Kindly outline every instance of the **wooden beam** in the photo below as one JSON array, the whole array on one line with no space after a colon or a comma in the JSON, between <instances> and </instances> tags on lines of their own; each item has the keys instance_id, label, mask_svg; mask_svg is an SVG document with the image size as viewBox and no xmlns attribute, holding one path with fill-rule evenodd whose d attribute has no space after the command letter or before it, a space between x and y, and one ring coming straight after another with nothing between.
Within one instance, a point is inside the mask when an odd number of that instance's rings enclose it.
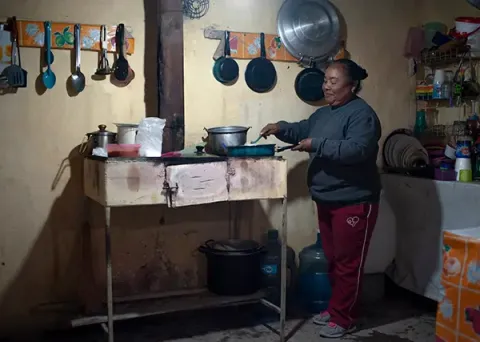
<instances>
[{"instance_id":1,"label":"wooden beam","mask_svg":"<svg viewBox=\"0 0 480 342\"><path fill-rule=\"evenodd\" d=\"M184 149L184 66L183 37L183 15L182 0L157 0L158 15L157 19L159 36L158 37L158 79L159 101L159 117L166 119L163 142L163 152L177 151Z\"/></svg>"}]
</instances>

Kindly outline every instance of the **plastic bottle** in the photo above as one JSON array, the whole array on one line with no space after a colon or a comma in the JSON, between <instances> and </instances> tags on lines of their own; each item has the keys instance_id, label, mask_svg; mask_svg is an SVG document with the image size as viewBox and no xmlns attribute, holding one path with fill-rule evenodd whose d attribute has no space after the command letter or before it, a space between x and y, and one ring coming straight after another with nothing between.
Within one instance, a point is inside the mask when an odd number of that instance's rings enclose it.
<instances>
[{"instance_id":1,"label":"plastic bottle","mask_svg":"<svg viewBox=\"0 0 480 342\"><path fill-rule=\"evenodd\" d=\"M331 297L331 287L328 270L328 263L323 250L320 233L318 233L316 243L304 248L299 255L300 262L298 288L299 292L299 296L305 307L309 311L313 313L319 313L327 309L329 301Z\"/></svg>"},{"instance_id":2,"label":"plastic bottle","mask_svg":"<svg viewBox=\"0 0 480 342\"><path fill-rule=\"evenodd\" d=\"M416 119L414 129L415 136L418 137L422 135L427 127L426 120L426 114L424 110L422 110L416 112Z\"/></svg>"},{"instance_id":3,"label":"plastic bottle","mask_svg":"<svg viewBox=\"0 0 480 342\"><path fill-rule=\"evenodd\" d=\"M262 266L262 275L263 273L262 281L263 287L268 290L268 294L267 299L268 299L275 304L279 304L280 296L281 274L281 244L279 240L279 234L278 230L272 230L274 229L268 231L267 235L266 252L263 259ZM295 253L293 249L287 246L287 291L291 291L293 289L297 271L296 270Z\"/></svg>"},{"instance_id":4,"label":"plastic bottle","mask_svg":"<svg viewBox=\"0 0 480 342\"><path fill-rule=\"evenodd\" d=\"M442 87L445 81L445 71L438 68L435 72L433 83L433 91L432 98L435 99L442 99L443 97L442 91Z\"/></svg>"},{"instance_id":5,"label":"plastic bottle","mask_svg":"<svg viewBox=\"0 0 480 342\"><path fill-rule=\"evenodd\" d=\"M442 99L442 89L443 83L441 83L437 81L433 85L433 93L432 98L435 99Z\"/></svg>"}]
</instances>

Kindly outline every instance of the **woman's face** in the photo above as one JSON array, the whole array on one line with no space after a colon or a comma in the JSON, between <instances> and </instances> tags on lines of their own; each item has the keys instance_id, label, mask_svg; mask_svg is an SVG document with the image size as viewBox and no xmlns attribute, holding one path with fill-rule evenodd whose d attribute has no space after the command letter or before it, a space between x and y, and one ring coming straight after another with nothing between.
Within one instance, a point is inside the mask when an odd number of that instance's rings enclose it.
<instances>
[{"instance_id":1,"label":"woman's face","mask_svg":"<svg viewBox=\"0 0 480 342\"><path fill-rule=\"evenodd\" d=\"M346 74L344 66L339 64L334 64L327 68L323 85L323 90L325 97L326 102L330 105L336 106L341 105L347 102L353 95L353 88L351 83Z\"/></svg>"}]
</instances>

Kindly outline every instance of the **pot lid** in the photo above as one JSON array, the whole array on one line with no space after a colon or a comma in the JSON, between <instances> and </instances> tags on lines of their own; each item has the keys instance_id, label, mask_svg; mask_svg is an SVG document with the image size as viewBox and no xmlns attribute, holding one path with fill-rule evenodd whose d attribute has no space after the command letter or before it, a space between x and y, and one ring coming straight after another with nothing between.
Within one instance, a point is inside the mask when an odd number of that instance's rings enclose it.
<instances>
[{"instance_id":1,"label":"pot lid","mask_svg":"<svg viewBox=\"0 0 480 342\"><path fill-rule=\"evenodd\" d=\"M139 124L129 123L114 123L117 127L134 128L138 128Z\"/></svg>"},{"instance_id":2,"label":"pot lid","mask_svg":"<svg viewBox=\"0 0 480 342\"><path fill-rule=\"evenodd\" d=\"M224 252L246 252L256 250L261 246L255 241L251 240L240 240L232 239L230 240L226 240L218 241L210 240L205 242L205 246L212 250Z\"/></svg>"},{"instance_id":3,"label":"pot lid","mask_svg":"<svg viewBox=\"0 0 480 342\"><path fill-rule=\"evenodd\" d=\"M338 51L340 40L340 21L338 11L330 1L326 0L286 0L283 4L279 11L277 19L277 30L283 44L289 53L301 60L312 58L318 60L327 59Z\"/></svg>"},{"instance_id":4,"label":"pot lid","mask_svg":"<svg viewBox=\"0 0 480 342\"><path fill-rule=\"evenodd\" d=\"M108 136L112 135L116 135L116 133L108 131L106 129L107 126L103 124L102 124L98 126L99 130L98 131L92 132L86 134L87 136L96 135L100 135L98 136L104 135Z\"/></svg>"},{"instance_id":5,"label":"pot lid","mask_svg":"<svg viewBox=\"0 0 480 342\"><path fill-rule=\"evenodd\" d=\"M234 133L238 133L247 132L249 129L249 127L239 126L220 126L222 127L205 128L205 129L208 133L217 134Z\"/></svg>"}]
</instances>

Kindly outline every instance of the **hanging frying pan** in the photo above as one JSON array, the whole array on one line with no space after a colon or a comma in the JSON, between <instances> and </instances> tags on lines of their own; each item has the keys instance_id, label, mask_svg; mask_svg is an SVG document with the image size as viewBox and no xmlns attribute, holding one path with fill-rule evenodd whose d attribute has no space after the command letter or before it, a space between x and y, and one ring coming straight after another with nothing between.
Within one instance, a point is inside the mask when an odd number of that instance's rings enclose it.
<instances>
[{"instance_id":1,"label":"hanging frying pan","mask_svg":"<svg viewBox=\"0 0 480 342\"><path fill-rule=\"evenodd\" d=\"M239 73L239 67L236 61L230 57L230 32L225 30L225 38L224 55L215 61L213 69L213 74L216 80L221 83L227 85L234 83L238 79Z\"/></svg>"},{"instance_id":2,"label":"hanging frying pan","mask_svg":"<svg viewBox=\"0 0 480 342\"><path fill-rule=\"evenodd\" d=\"M247 67L245 74L245 79L248 87L255 92L260 93L265 93L271 90L276 84L277 76L275 68L272 62L266 58L265 41L265 37L264 33L260 33L260 45L261 53L260 57L258 57L250 61Z\"/></svg>"},{"instance_id":3,"label":"hanging frying pan","mask_svg":"<svg viewBox=\"0 0 480 342\"><path fill-rule=\"evenodd\" d=\"M323 99L324 95L322 87L324 80L325 74L321 70L317 68L314 62L312 61L309 67L304 69L297 76L295 82L295 90L297 95L302 101L309 102L317 102Z\"/></svg>"},{"instance_id":4,"label":"hanging frying pan","mask_svg":"<svg viewBox=\"0 0 480 342\"><path fill-rule=\"evenodd\" d=\"M478 9L480 9L480 0L467 0L467 2Z\"/></svg>"}]
</instances>

